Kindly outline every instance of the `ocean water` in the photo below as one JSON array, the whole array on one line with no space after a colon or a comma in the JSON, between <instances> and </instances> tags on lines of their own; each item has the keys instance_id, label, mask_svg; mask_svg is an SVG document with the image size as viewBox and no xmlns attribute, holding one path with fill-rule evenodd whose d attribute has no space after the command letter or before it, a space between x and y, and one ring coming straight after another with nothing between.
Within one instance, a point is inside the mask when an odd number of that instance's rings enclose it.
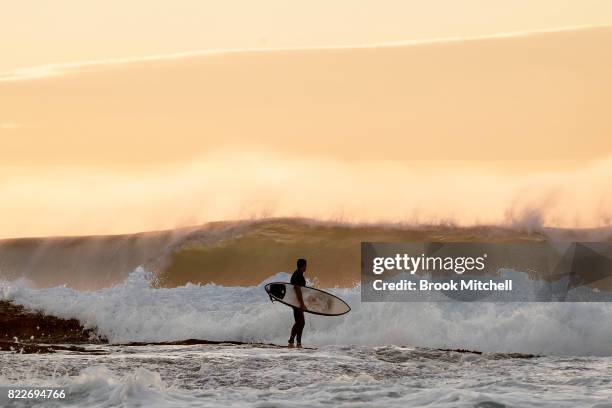
<instances>
[{"instance_id":1,"label":"ocean water","mask_svg":"<svg viewBox=\"0 0 612 408\"><path fill-rule=\"evenodd\" d=\"M345 405L355 407L405 407L409 406L466 407L538 406L543 407L612 407L612 358L546 356L532 359L515 359L493 354L478 355L394 346L323 346L313 350L299 350L216 345L212 346L150 346L136 347L104 346L111 354L88 356L69 354L35 355L2 355L1 385L22 384L64 387L69 397L63 402L45 401L45 406L130 407L216 407L225 406L248 407L325 407Z\"/></svg>"},{"instance_id":2,"label":"ocean water","mask_svg":"<svg viewBox=\"0 0 612 408\"><path fill-rule=\"evenodd\" d=\"M286 344L292 321L292 311L280 303L271 303L262 288L267 281L288 279L286 274L278 274L253 287L231 287L190 284L174 288L152 288L152 275L138 267L122 284L94 291L78 291L65 287L31 289L25 281L0 282L0 298L60 317L75 318L108 339L112 344L87 346L105 351L103 355L63 352L45 355L0 353L0 386L54 386L67 388L70 397L63 401L46 401L42 405L106 407L125 406L260 406L404 406L481 407L521 406L612 407L612 305L607 303L361 303L359 289L328 289L348 301L353 310L341 317L308 316L303 341L310 349L295 350L254 343ZM167 345L125 346L120 343L177 341L191 338L252 343L241 345ZM442 351L438 348L481 350L483 354ZM534 353L538 358L514 358L511 353Z\"/></svg>"}]
</instances>

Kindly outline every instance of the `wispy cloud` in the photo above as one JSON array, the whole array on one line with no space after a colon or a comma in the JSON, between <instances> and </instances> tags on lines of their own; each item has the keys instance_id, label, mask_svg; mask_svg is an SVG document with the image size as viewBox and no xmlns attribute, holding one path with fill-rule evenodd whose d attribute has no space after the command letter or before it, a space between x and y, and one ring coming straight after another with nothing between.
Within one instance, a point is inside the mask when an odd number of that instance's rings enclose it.
<instances>
[{"instance_id":1,"label":"wispy cloud","mask_svg":"<svg viewBox=\"0 0 612 408\"><path fill-rule=\"evenodd\" d=\"M116 58L48 64L39 66L22 68L6 72L0 72L0 82L27 80L67 74L101 66L118 65L134 63L174 60L197 57L245 53L259 53L285 51L345 50L350 49L365 49L408 46L416 46L432 44L454 43L470 41L479 41L530 36L541 34L591 29L612 28L608 25L598 25L594 26L582 25L518 31L472 36L461 36L427 39L351 45L339 45L315 47L273 48L238 49L201 50L133 57Z\"/></svg>"}]
</instances>

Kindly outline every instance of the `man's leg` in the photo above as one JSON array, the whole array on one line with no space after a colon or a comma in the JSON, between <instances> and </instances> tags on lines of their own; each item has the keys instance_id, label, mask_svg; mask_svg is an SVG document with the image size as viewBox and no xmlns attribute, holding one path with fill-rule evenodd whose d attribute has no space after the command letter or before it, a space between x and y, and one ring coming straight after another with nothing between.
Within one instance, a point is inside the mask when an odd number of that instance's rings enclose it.
<instances>
[{"instance_id":1,"label":"man's leg","mask_svg":"<svg viewBox=\"0 0 612 408\"><path fill-rule=\"evenodd\" d=\"M296 323L294 324L298 327L296 327L297 345L301 347L302 340L301 342L302 332L305 325L305 321L304 312L300 310L298 313L299 316L296 319Z\"/></svg>"},{"instance_id":2,"label":"man's leg","mask_svg":"<svg viewBox=\"0 0 612 408\"><path fill-rule=\"evenodd\" d=\"M289 345L293 345L294 341L295 338L298 332L299 315L300 311L298 309L294 308L293 309L293 313L295 322L293 326L292 325L291 333L289 341L288 340ZM300 331L300 336L298 339L298 343L300 343L301 333Z\"/></svg>"}]
</instances>

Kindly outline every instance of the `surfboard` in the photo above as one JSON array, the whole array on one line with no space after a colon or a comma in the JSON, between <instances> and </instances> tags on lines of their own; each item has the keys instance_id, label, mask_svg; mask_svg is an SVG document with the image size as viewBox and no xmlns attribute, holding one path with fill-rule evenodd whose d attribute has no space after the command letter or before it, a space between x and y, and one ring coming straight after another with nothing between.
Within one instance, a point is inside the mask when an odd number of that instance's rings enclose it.
<instances>
[{"instance_id":1,"label":"surfboard","mask_svg":"<svg viewBox=\"0 0 612 408\"><path fill-rule=\"evenodd\" d=\"M272 301L277 301L286 305L300 309L308 313L327 316L338 316L348 313L351 309L349 305L344 301L336 296L322 290L310 287L297 286L290 283L282 282L273 282L265 285L265 289ZM301 291L304 307L300 307L300 303L298 299L297 290Z\"/></svg>"}]
</instances>

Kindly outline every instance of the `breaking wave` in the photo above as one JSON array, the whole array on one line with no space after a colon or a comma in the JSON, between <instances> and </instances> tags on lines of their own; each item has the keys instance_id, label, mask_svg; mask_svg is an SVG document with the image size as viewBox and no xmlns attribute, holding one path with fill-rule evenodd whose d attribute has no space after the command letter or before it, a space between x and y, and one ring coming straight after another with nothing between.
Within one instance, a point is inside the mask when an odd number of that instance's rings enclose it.
<instances>
[{"instance_id":1,"label":"breaking wave","mask_svg":"<svg viewBox=\"0 0 612 408\"><path fill-rule=\"evenodd\" d=\"M460 227L451 225L353 224L324 222L294 218L272 218L259 220L213 223L191 228L128 235L5 240L0 242L0 278L11 280L22 278L39 288L62 285L81 290L96 290L123 282L134 269L141 265L147 270L156 274L156 286L169 287L183 286L189 282L205 284L212 282L226 286L254 286L275 272L293 268L296 258L307 258L320 287L351 287L360 280L360 243L366 241L391 242L458 242L540 241L546 239L596 241L610 239L612 232L610 228L579 230L503 228L494 226Z\"/></svg>"}]
</instances>

